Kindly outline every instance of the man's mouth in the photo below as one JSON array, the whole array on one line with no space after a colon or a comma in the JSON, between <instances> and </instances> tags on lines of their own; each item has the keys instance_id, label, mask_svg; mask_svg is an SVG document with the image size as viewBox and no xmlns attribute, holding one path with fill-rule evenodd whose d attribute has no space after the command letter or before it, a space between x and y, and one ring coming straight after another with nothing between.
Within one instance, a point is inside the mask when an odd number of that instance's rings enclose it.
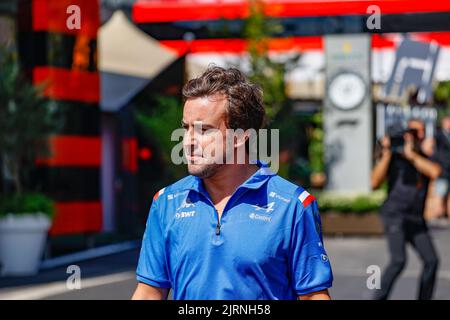
<instances>
[{"instance_id":1,"label":"man's mouth","mask_svg":"<svg viewBox=\"0 0 450 320\"><path fill-rule=\"evenodd\" d=\"M186 157L189 163L193 163L198 164L202 163L206 160L200 155L186 155Z\"/></svg>"}]
</instances>

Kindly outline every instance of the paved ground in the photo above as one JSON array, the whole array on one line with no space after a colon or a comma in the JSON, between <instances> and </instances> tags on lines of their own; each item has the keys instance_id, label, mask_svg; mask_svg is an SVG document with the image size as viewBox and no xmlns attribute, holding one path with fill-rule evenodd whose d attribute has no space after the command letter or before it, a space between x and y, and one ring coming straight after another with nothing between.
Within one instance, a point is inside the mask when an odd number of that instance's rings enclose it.
<instances>
[{"instance_id":1,"label":"paved ground","mask_svg":"<svg viewBox=\"0 0 450 320\"><path fill-rule=\"evenodd\" d=\"M370 274L367 273L367 267L373 265L379 265L382 271L388 262L387 244L383 238L343 238L325 239L325 244L331 260L335 277L334 287L330 290L334 299L371 299L373 295L374 291L367 288L367 280ZM434 299L441 299L450 300L450 229L437 230L433 229L432 234L440 259L440 266L437 284ZM391 295L391 299L415 299L417 294L418 284L418 278L420 274L422 266L421 262L416 253L409 246L408 251L408 260L407 265L397 282Z\"/></svg>"},{"instance_id":2,"label":"paved ground","mask_svg":"<svg viewBox=\"0 0 450 320\"><path fill-rule=\"evenodd\" d=\"M131 250L124 253L79 263L82 279L80 290L67 290L66 281L68 275L65 267L45 271L34 277L24 278L0 278L0 299L129 299L135 287L134 271L138 256L138 250ZM382 271L387 262L388 257L384 238L325 238L325 244L333 266L335 281L331 292L333 299L371 299L374 291L367 288L366 283L369 274L365 273L369 265L379 265ZM450 299L450 228L432 228L432 235L440 256L440 267L437 285L435 292L435 299ZM398 281L392 294L392 299L414 299L417 291L418 278L421 268L421 264L415 253L409 248L409 258L407 266Z\"/></svg>"}]
</instances>

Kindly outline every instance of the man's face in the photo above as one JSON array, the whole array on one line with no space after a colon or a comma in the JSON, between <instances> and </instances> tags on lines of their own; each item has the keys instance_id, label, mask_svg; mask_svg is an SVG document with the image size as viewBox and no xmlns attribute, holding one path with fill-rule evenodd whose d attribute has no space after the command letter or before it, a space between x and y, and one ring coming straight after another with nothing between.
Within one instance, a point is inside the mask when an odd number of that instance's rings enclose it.
<instances>
[{"instance_id":1,"label":"man's face","mask_svg":"<svg viewBox=\"0 0 450 320\"><path fill-rule=\"evenodd\" d=\"M425 138L425 128L423 122L415 120L412 120L408 122L408 129L412 129L416 131L418 140L421 141ZM417 140L416 142L418 142Z\"/></svg>"},{"instance_id":2,"label":"man's face","mask_svg":"<svg viewBox=\"0 0 450 320\"><path fill-rule=\"evenodd\" d=\"M223 164L217 163L216 154L224 154L225 147L226 119L226 104L228 103L226 95L216 94L209 97L204 97L187 100L184 106L182 124L183 127L186 131L183 140L184 151L188 162L188 170L190 174L203 178L212 177ZM223 143L216 143L221 140Z\"/></svg>"},{"instance_id":3,"label":"man's face","mask_svg":"<svg viewBox=\"0 0 450 320\"><path fill-rule=\"evenodd\" d=\"M442 121L442 127L446 132L450 132L450 116L446 116Z\"/></svg>"}]
</instances>

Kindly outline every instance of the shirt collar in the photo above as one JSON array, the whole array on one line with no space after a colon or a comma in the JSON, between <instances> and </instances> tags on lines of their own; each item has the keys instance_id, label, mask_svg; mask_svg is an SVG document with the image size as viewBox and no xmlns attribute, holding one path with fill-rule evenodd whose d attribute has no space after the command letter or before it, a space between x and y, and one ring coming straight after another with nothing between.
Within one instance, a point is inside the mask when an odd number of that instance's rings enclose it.
<instances>
[{"instance_id":1,"label":"shirt collar","mask_svg":"<svg viewBox=\"0 0 450 320\"><path fill-rule=\"evenodd\" d=\"M249 189L259 189L271 176L276 175L270 169L267 163L262 162L258 160L256 164L259 168L252 176L247 179L244 183L239 186L239 188L243 187ZM201 178L192 175L192 183L185 186L187 190L193 190L197 192L202 193L206 192Z\"/></svg>"}]
</instances>

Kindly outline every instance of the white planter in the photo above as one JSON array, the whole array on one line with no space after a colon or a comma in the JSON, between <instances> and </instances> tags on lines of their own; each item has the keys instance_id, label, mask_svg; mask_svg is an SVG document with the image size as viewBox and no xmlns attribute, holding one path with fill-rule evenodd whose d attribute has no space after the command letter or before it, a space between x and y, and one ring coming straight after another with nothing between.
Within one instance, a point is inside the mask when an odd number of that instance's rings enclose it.
<instances>
[{"instance_id":1,"label":"white planter","mask_svg":"<svg viewBox=\"0 0 450 320\"><path fill-rule=\"evenodd\" d=\"M4 218L0 218L0 274L3 276L16 276L33 275L38 272L47 237L47 233L51 225L51 220L43 214L21 214L20 215L8 214Z\"/></svg>"}]
</instances>

